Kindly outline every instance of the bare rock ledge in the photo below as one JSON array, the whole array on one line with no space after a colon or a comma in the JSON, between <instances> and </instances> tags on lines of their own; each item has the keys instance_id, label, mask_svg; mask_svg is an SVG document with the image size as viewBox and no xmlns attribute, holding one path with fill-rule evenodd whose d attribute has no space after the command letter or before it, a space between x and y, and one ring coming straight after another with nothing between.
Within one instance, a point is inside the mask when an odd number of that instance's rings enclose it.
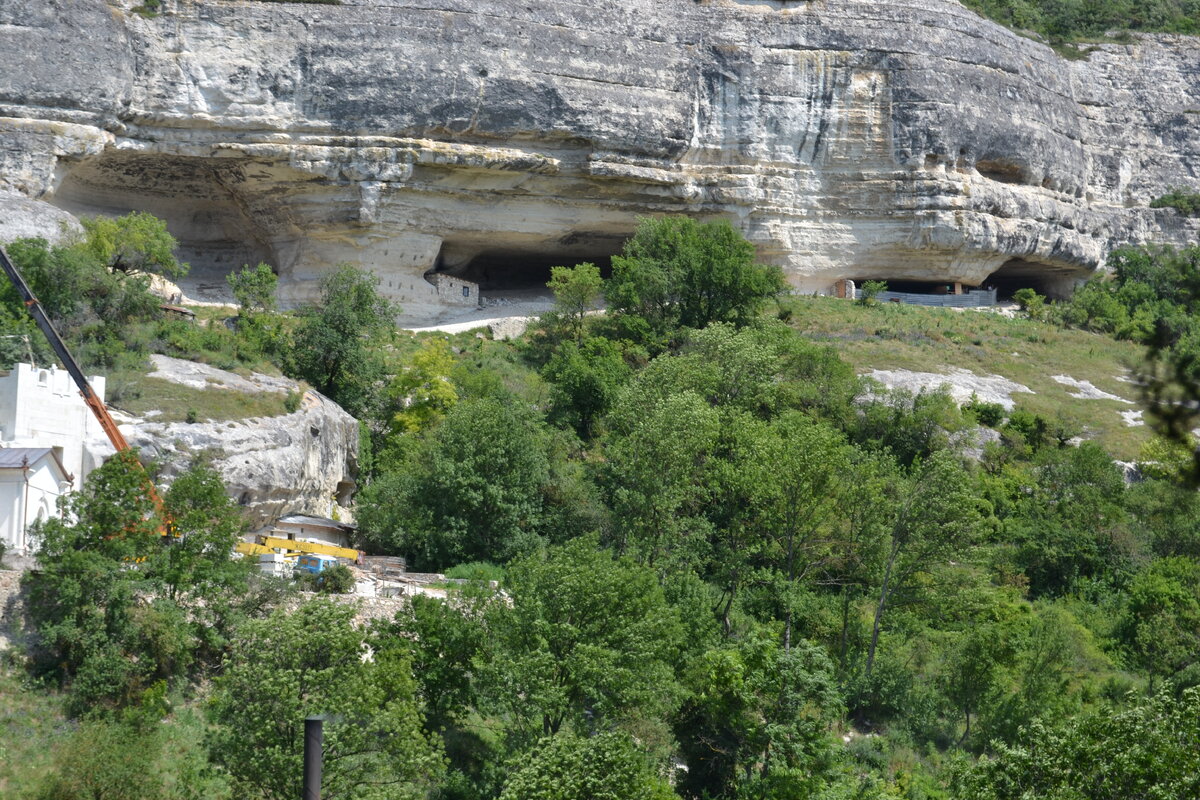
<instances>
[{"instance_id":1,"label":"bare rock ledge","mask_svg":"<svg viewBox=\"0 0 1200 800\"><path fill-rule=\"evenodd\" d=\"M13 231L28 232L35 203L50 234L64 216L146 209L165 217L194 267L188 293L207 300L222 296L225 271L263 259L277 267L287 303L315 298L317 279L334 263L348 259L373 269L411 321L433 322L448 310L478 301L424 278L436 270L480 284L484 293L542 283L549 264L610 257L644 214L677 213L731 219L799 290L826 292L840 278L986 283L1020 282L1056 294L1097 268L1114 245L1129 241L1195 241L1198 222L1146 205L1170 186L1200 187L1200 39L1170 35L1137 36L1131 44L1101 44L1084 60L1064 60L1049 48L980 17L952 0L613 0L601 4L555 0L345 0L341 6L164 0L165 14L145 19L130 11L140 0L0 0L0 209L15 209Z\"/></svg>"}]
</instances>

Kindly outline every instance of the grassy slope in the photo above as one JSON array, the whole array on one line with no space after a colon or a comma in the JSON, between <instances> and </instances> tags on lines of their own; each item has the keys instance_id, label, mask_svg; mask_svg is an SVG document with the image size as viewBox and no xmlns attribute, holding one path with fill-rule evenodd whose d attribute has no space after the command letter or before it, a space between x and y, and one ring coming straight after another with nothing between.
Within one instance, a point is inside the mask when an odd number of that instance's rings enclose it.
<instances>
[{"instance_id":1,"label":"grassy slope","mask_svg":"<svg viewBox=\"0 0 1200 800\"><path fill-rule=\"evenodd\" d=\"M887 304L869 308L839 299L804 297L792 299L792 324L811 338L834 345L842 357L863 373L875 369L905 369L927 372L944 372L950 367L960 367L981 374L996 374L1023 384L1036 393L1013 395L1018 406L1048 417L1064 415L1081 423L1089 438L1095 438L1117 458L1132 459L1150 435L1147 427L1127 427L1118 412L1140 408L1111 400L1084 400L1069 396L1077 390L1055 382L1051 376L1064 375L1090 382L1103 391L1136 401L1134 386L1120 380L1130 365L1138 363L1144 351L1136 345L1077 330L1065 330L1049 324L1009 318L994 313Z\"/></svg>"},{"instance_id":2,"label":"grassy slope","mask_svg":"<svg viewBox=\"0 0 1200 800\"><path fill-rule=\"evenodd\" d=\"M64 717L57 697L44 689L27 686L19 673L0 667L0 797L22 797L50 770L53 749L70 733L72 726Z\"/></svg>"},{"instance_id":3,"label":"grassy slope","mask_svg":"<svg viewBox=\"0 0 1200 800\"><path fill-rule=\"evenodd\" d=\"M150 418L156 422L178 422L186 420L193 411L197 420L215 422L281 415L287 413L284 403L285 395L277 392L247 393L225 389L196 389L159 378L126 375L125 379L131 383L114 406L137 416L145 416L148 411L155 410L162 412Z\"/></svg>"}]
</instances>

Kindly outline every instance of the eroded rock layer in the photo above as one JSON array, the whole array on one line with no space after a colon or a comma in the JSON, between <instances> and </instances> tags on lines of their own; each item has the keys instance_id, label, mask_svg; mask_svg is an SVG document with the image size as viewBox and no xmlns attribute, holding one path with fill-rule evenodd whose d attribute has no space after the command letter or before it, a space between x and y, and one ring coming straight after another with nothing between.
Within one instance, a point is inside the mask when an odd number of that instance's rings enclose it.
<instances>
[{"instance_id":1,"label":"eroded rock layer","mask_svg":"<svg viewBox=\"0 0 1200 800\"><path fill-rule=\"evenodd\" d=\"M21 200L22 230L28 228L29 198L73 214L147 209L167 218L194 267L193 290L218 292L228 269L263 259L278 267L288 302L312 298L321 273L342 259L370 266L414 318L464 301L422 277L432 270L454 273L490 289L539 284L549 264L608 258L645 214L670 213L729 217L801 290L826 291L837 278L984 282L1011 279L1054 293L1095 268L1115 243L1196 240L1196 223L1146 205L1170 186L1200 186L1200 39L1174 36L1141 36L1131 45L1101 45L1085 60L1072 60L977 16L951 0L610 0L601 3L558 0L344 0L342 6L166 0L166 13L146 20L130 11L134 0L0 0L0 188Z\"/></svg>"}]
</instances>

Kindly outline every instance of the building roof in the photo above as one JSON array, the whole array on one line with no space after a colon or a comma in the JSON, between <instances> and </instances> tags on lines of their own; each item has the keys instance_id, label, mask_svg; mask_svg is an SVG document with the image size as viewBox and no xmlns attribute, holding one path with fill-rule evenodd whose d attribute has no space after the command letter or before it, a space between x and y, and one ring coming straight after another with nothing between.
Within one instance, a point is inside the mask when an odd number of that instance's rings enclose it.
<instances>
[{"instance_id":1,"label":"building roof","mask_svg":"<svg viewBox=\"0 0 1200 800\"><path fill-rule=\"evenodd\" d=\"M279 518L276 523L281 523L297 525L307 525L319 527L332 528L346 532L350 532L356 530L356 526L328 518L299 514L290 514Z\"/></svg>"},{"instance_id":2,"label":"building roof","mask_svg":"<svg viewBox=\"0 0 1200 800\"><path fill-rule=\"evenodd\" d=\"M0 469L23 469L34 465L49 455L65 480L74 481L74 476L67 471L55 449L47 447L40 448L20 447L14 447L4 448L0 447Z\"/></svg>"}]
</instances>

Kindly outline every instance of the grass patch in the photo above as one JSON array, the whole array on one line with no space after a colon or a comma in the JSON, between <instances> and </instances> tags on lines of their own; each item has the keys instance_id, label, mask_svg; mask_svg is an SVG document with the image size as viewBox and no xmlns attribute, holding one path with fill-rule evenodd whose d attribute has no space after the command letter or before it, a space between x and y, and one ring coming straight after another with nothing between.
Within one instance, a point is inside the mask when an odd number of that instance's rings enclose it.
<instances>
[{"instance_id":1,"label":"grass patch","mask_svg":"<svg viewBox=\"0 0 1200 800\"><path fill-rule=\"evenodd\" d=\"M57 696L48 692L42 687L31 687L21 674L0 667L0 797L15 798L29 796L51 769L53 752L70 734L74 727L65 717Z\"/></svg>"},{"instance_id":2,"label":"grass patch","mask_svg":"<svg viewBox=\"0 0 1200 800\"><path fill-rule=\"evenodd\" d=\"M866 307L835 298L797 297L790 300L791 324L811 339L835 345L840 355L861 373L876 369L901 369L938 373L955 366L983 375L996 374L1025 385L1036 394L1014 394L1013 399L1022 408L1049 418L1062 417L1077 420L1086 430L1085 435L1096 440L1117 458L1132 459L1151 435L1147 426L1127 427L1119 412L1141 408L1112 400L1085 400L1069 396L1078 390L1057 383L1051 376L1062 375L1090 382L1100 390L1131 400L1139 399L1134 386L1121 380L1130 366L1140 363L1145 353L1141 346L1096 334L988 312L962 311L896 304Z\"/></svg>"},{"instance_id":3,"label":"grass patch","mask_svg":"<svg viewBox=\"0 0 1200 800\"><path fill-rule=\"evenodd\" d=\"M287 413L285 393L275 392L248 393L227 389L196 389L159 378L122 375L123 389L120 401L113 405L121 410L137 416L144 416L147 412L157 410L161 412L150 419L156 422L217 422L250 418L279 416Z\"/></svg>"}]
</instances>

